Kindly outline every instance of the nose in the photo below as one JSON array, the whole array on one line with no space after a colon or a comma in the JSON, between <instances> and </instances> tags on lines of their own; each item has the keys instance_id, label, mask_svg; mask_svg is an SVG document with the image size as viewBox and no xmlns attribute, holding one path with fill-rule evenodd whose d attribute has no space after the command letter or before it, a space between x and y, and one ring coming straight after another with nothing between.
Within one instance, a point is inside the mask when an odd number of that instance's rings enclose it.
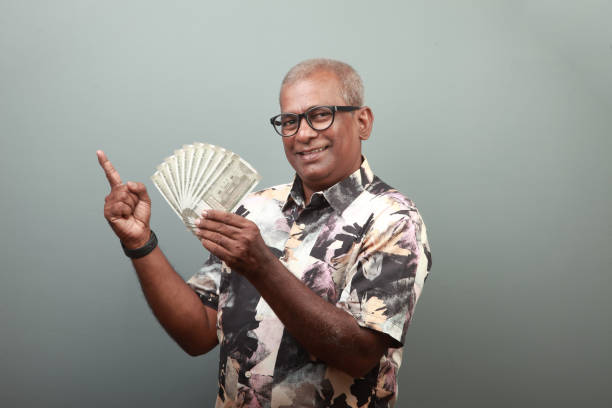
<instances>
[{"instance_id":1,"label":"nose","mask_svg":"<svg viewBox=\"0 0 612 408\"><path fill-rule=\"evenodd\" d=\"M318 134L318 132L311 128L306 119L306 117L302 117L298 131L294 136L296 140L302 143L309 143L310 139L315 138Z\"/></svg>"}]
</instances>

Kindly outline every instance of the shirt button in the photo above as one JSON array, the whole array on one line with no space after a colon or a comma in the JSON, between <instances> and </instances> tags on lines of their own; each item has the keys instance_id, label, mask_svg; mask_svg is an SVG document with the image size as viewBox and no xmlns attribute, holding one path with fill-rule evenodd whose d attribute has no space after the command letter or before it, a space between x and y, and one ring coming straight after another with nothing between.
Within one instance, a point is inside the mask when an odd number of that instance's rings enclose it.
<instances>
[{"instance_id":1,"label":"shirt button","mask_svg":"<svg viewBox=\"0 0 612 408\"><path fill-rule=\"evenodd\" d=\"M250 371L246 371L245 373L245 377L248 378L252 377L251 376L251 372Z\"/></svg>"},{"instance_id":2,"label":"shirt button","mask_svg":"<svg viewBox=\"0 0 612 408\"><path fill-rule=\"evenodd\" d=\"M258 321L262 321L264 318L263 314L258 313L258 314L255 315L255 320Z\"/></svg>"}]
</instances>

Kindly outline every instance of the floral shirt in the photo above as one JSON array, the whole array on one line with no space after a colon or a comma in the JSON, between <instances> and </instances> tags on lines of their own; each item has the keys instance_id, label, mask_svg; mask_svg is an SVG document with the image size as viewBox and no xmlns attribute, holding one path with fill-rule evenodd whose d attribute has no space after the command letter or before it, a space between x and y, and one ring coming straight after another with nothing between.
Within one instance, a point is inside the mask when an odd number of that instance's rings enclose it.
<instances>
[{"instance_id":1,"label":"floral shirt","mask_svg":"<svg viewBox=\"0 0 612 408\"><path fill-rule=\"evenodd\" d=\"M314 194L306 207L300 180L297 176L292 184L281 185L250 194L236 212L256 223L266 244L288 270L322 298L353 316L360 326L384 333L394 339L394 345L382 356L378 365L362 378L355 378L315 358L295 340L265 301L247 280L212 255L204 265L188 282L205 304L217 310L217 332L220 345L219 390L215 407L393 407L397 396L397 378L406 332L431 264L431 257L425 226L413 202L375 176L364 158L360 169L328 189Z\"/></svg>"}]
</instances>

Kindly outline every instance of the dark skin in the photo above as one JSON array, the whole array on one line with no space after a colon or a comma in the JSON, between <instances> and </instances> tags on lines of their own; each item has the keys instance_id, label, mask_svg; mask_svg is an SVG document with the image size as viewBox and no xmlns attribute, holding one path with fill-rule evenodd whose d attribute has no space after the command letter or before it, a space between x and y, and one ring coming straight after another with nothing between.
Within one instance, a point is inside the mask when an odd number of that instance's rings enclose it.
<instances>
[{"instance_id":1,"label":"dark skin","mask_svg":"<svg viewBox=\"0 0 612 408\"><path fill-rule=\"evenodd\" d=\"M257 226L252 222L238 215L220 211L211 210L204 213L198 223L198 235L205 248L250 281L294 337L314 357L357 378L363 376L376 366L384 352L394 344L392 339L384 334L361 327L353 316L322 299L289 271L272 253L265 244ZM159 247L146 256L132 260L144 294L154 314L171 337L191 356L206 353L218 343L216 332L216 311L203 305L195 293L172 268ZM127 248L138 248L146 243L150 235L149 225L151 201L142 183L122 183L118 173L102 151L98 151L98 158L112 189L105 201L104 215L115 233ZM369 108L364 107L354 115L339 117L332 128L319 134L305 125L294 138L295 144L285 146L286 155L310 146L327 148L322 157L333 153L340 159L351 153L350 167L344 172L349 174L359 167L360 141L368 138L371 128L372 116ZM307 166L315 166L313 171L300 176L309 182L304 184L307 203L314 191L319 191L338 181L333 172L331 176L323 169L332 168L333 161L322 161L324 167L317 168L316 160L308 159ZM311 104L311 99L324 99L329 96L314 94L307 89L291 86L284 91L285 96L296 90L300 105L327 104L342 105L343 101L327 100ZM345 136L356 138L350 148L344 145ZM335 86L335 79L323 76L316 81L330 81ZM343 129L344 135L333 133ZM316 183L320 176L322 185Z\"/></svg>"}]
</instances>

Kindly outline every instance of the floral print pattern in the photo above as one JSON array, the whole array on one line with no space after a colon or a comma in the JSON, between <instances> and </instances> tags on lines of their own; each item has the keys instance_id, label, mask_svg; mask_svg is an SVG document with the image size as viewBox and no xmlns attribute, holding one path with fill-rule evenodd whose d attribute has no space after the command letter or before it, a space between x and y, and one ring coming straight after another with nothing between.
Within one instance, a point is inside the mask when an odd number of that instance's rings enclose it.
<instances>
[{"instance_id":1,"label":"floral print pattern","mask_svg":"<svg viewBox=\"0 0 612 408\"><path fill-rule=\"evenodd\" d=\"M265 301L248 281L212 256L188 282L205 304L217 310L217 331L220 345L219 386L216 407L393 407L397 397L397 374L402 358L403 342L418 299L431 266L431 254L423 221L413 202L375 176L364 158L360 170L326 190L314 193L309 204L305 205L301 183L297 176L292 184L281 185L250 194L236 212L256 223L268 247L291 272L322 298L351 314L361 326L384 333L394 340L394 344L382 357L378 365L362 378L355 378L314 358L295 340Z\"/></svg>"}]
</instances>

